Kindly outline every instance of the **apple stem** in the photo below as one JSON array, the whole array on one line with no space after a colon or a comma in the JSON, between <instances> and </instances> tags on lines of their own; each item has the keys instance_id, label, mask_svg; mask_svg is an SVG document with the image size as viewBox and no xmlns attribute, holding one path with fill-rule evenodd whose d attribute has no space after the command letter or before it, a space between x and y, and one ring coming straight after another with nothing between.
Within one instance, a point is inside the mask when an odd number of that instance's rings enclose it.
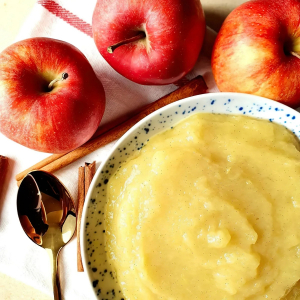
<instances>
[{"instance_id":1,"label":"apple stem","mask_svg":"<svg viewBox=\"0 0 300 300\"><path fill-rule=\"evenodd\" d=\"M126 39L107 48L108 53L113 53L114 51L114 50L123 45L128 44L132 42L134 42L140 39L142 39L146 37L146 36L145 32L140 32L139 34L131 38Z\"/></svg>"},{"instance_id":2,"label":"apple stem","mask_svg":"<svg viewBox=\"0 0 300 300\"><path fill-rule=\"evenodd\" d=\"M300 59L300 55L292 51L291 50L291 54L299 59Z\"/></svg>"},{"instance_id":3,"label":"apple stem","mask_svg":"<svg viewBox=\"0 0 300 300\"><path fill-rule=\"evenodd\" d=\"M54 84L59 81L62 81L68 78L68 73L64 73L66 72L62 73L61 77L59 78L55 78L57 79L52 80L48 86L49 89L51 90Z\"/></svg>"}]
</instances>

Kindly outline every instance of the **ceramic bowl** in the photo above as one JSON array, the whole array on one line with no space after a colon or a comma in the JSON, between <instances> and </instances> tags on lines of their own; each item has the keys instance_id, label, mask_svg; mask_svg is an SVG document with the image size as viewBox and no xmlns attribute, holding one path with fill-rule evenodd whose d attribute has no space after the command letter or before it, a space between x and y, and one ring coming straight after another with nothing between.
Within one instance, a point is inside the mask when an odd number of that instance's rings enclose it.
<instances>
[{"instance_id":1,"label":"ceramic bowl","mask_svg":"<svg viewBox=\"0 0 300 300\"><path fill-rule=\"evenodd\" d=\"M81 230L81 248L83 255L83 265L91 283L91 287L94 291L96 299L120 300L125 298L114 277L114 273L106 257L105 244L105 222L106 186L111 176L128 157L132 152L140 150L152 136L162 131L170 128L183 119L195 113L208 113L225 114L244 115L267 120L281 124L288 128L299 138L300 136L300 114L296 111L280 103L267 99L251 95L234 93L211 93L187 98L171 104L158 110L146 117L128 131L114 146L107 157L102 163L97 172L93 180L86 199L82 217Z\"/></svg>"}]
</instances>

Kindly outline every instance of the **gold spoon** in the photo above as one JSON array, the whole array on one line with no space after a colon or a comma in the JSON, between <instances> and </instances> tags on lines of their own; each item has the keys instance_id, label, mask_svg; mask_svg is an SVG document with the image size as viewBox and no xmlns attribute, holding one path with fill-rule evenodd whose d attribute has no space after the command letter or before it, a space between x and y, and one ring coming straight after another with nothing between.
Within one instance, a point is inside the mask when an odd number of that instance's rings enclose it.
<instances>
[{"instance_id":1,"label":"gold spoon","mask_svg":"<svg viewBox=\"0 0 300 300\"><path fill-rule=\"evenodd\" d=\"M29 238L34 242L45 249L49 256L51 262L53 290L55 300L61 300L60 283L58 269L58 255L61 249L72 237L75 231L76 225L76 215L74 203L68 191L56 177L49 173L42 171L32 171L25 176L20 185L17 197L17 207L19 219L23 229Z\"/></svg>"}]
</instances>

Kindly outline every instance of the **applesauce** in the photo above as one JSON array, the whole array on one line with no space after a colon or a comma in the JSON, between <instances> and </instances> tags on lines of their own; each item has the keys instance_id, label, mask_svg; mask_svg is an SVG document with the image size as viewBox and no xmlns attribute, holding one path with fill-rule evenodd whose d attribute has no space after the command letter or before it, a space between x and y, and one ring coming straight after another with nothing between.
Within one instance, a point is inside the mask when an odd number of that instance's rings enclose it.
<instances>
[{"instance_id":1,"label":"applesauce","mask_svg":"<svg viewBox=\"0 0 300 300\"><path fill-rule=\"evenodd\" d=\"M300 278L300 164L299 141L291 132L281 125L244 116L221 115L200 113L188 117L175 126L151 138L145 147L135 153L113 174L108 184L108 202L106 208L106 248L110 262L115 270L118 282L127 300L165 300L205 299L215 300L297 299L299 287L293 288Z\"/></svg>"}]
</instances>

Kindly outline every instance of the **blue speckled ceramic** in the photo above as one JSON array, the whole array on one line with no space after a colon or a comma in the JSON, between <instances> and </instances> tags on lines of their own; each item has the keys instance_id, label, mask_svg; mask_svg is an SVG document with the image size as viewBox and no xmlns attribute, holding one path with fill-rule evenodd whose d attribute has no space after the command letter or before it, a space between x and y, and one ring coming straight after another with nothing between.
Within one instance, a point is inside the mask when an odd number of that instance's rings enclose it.
<instances>
[{"instance_id":1,"label":"blue speckled ceramic","mask_svg":"<svg viewBox=\"0 0 300 300\"><path fill-rule=\"evenodd\" d=\"M250 95L234 93L214 93L191 97L169 105L151 114L130 129L115 145L105 161L103 161L95 176L88 193L83 212L81 231L81 235L83 259L84 268L91 282L91 287L95 293L95 299L120 300L125 299L118 284L115 279L115 274L111 267L107 261L105 249L105 220L106 186L110 177L120 165L133 151L137 151L142 148L152 136L163 130L173 127L176 123L192 114L204 112L206 113L227 114L244 115L264 119L281 124L290 129L300 140L300 114L296 111L284 105L274 101L259 97Z\"/></svg>"}]
</instances>

